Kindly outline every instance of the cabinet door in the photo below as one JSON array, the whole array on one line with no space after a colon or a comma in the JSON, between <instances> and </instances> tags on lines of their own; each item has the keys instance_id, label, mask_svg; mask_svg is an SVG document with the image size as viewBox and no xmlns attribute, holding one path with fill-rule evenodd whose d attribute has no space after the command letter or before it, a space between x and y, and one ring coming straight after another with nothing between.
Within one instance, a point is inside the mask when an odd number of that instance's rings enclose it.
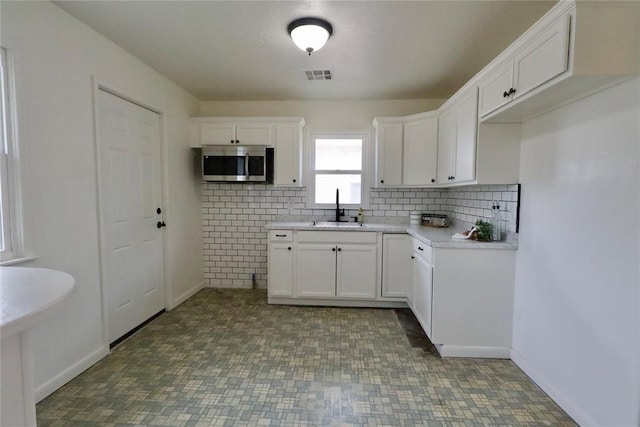
<instances>
[{"instance_id":1,"label":"cabinet door","mask_svg":"<svg viewBox=\"0 0 640 427\"><path fill-rule=\"evenodd\" d=\"M270 296L285 297L289 297L293 296L293 252L294 254L292 242L287 243L270 243L268 255L268 292Z\"/></svg>"},{"instance_id":2,"label":"cabinet door","mask_svg":"<svg viewBox=\"0 0 640 427\"><path fill-rule=\"evenodd\" d=\"M373 245L368 245L338 244L338 250L336 276L336 282L337 296L343 298L351 298L374 299L376 295L377 246Z\"/></svg>"},{"instance_id":3,"label":"cabinet door","mask_svg":"<svg viewBox=\"0 0 640 427\"><path fill-rule=\"evenodd\" d=\"M396 187L402 185L402 167L403 123L379 123L377 127L376 138L376 187Z\"/></svg>"},{"instance_id":4,"label":"cabinet door","mask_svg":"<svg viewBox=\"0 0 640 427\"><path fill-rule=\"evenodd\" d=\"M568 69L569 43L570 16L565 16L535 38L515 56L515 98L523 95L562 73Z\"/></svg>"},{"instance_id":5,"label":"cabinet door","mask_svg":"<svg viewBox=\"0 0 640 427\"><path fill-rule=\"evenodd\" d=\"M510 59L491 73L479 84L480 100L480 115L483 116L493 111L510 101L510 97L503 95L513 87L513 68L514 60Z\"/></svg>"},{"instance_id":6,"label":"cabinet door","mask_svg":"<svg viewBox=\"0 0 640 427\"><path fill-rule=\"evenodd\" d=\"M301 161L300 156L301 152L300 147L301 141L300 124L275 124L275 169L274 184L277 186L301 186Z\"/></svg>"},{"instance_id":7,"label":"cabinet door","mask_svg":"<svg viewBox=\"0 0 640 427\"><path fill-rule=\"evenodd\" d=\"M336 245L332 244L299 244L297 247L297 254L296 259L297 264L296 285L296 296L301 297L314 297L319 298L335 297L336 293Z\"/></svg>"},{"instance_id":8,"label":"cabinet door","mask_svg":"<svg viewBox=\"0 0 640 427\"><path fill-rule=\"evenodd\" d=\"M437 130L438 126L437 115L429 118L406 123L404 126L404 140L403 185L430 185L435 184L436 180L437 162L437 151L438 137Z\"/></svg>"},{"instance_id":9,"label":"cabinet door","mask_svg":"<svg viewBox=\"0 0 640 427\"><path fill-rule=\"evenodd\" d=\"M384 234L383 236L382 297L389 298L408 298L412 299L412 282L413 278L411 257L412 253L412 248L411 237L405 234Z\"/></svg>"},{"instance_id":10,"label":"cabinet door","mask_svg":"<svg viewBox=\"0 0 640 427\"><path fill-rule=\"evenodd\" d=\"M272 145L271 138L271 124L269 123L255 122L257 123L236 123L236 138L239 142L240 145Z\"/></svg>"},{"instance_id":11,"label":"cabinet door","mask_svg":"<svg viewBox=\"0 0 640 427\"><path fill-rule=\"evenodd\" d=\"M432 314L433 292L433 267L424 260L418 254L414 254L413 279L413 301L412 305L414 314L420 323L427 336L432 337Z\"/></svg>"},{"instance_id":12,"label":"cabinet door","mask_svg":"<svg viewBox=\"0 0 640 427\"><path fill-rule=\"evenodd\" d=\"M229 145L235 143L235 125L232 123L210 123L206 124L200 124L200 135L201 145Z\"/></svg>"},{"instance_id":13,"label":"cabinet door","mask_svg":"<svg viewBox=\"0 0 640 427\"><path fill-rule=\"evenodd\" d=\"M438 161L437 174L437 184L446 184L451 183L451 177L455 175L454 166L456 130L456 122L455 111L451 109L440 115L438 127L438 150L437 157Z\"/></svg>"},{"instance_id":14,"label":"cabinet door","mask_svg":"<svg viewBox=\"0 0 640 427\"><path fill-rule=\"evenodd\" d=\"M477 105L478 99L477 92L475 89L457 105L456 108L456 135L454 171L453 175L455 183L474 181L476 177L476 152L477 130Z\"/></svg>"}]
</instances>

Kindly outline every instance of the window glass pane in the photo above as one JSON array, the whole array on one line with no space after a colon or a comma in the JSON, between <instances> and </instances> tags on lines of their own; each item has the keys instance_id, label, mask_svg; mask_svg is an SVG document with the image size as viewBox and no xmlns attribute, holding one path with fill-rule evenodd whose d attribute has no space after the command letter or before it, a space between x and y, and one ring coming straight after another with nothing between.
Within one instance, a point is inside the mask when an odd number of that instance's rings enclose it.
<instances>
[{"instance_id":1,"label":"window glass pane","mask_svg":"<svg viewBox=\"0 0 640 427\"><path fill-rule=\"evenodd\" d=\"M319 138L315 140L315 170L362 170L362 139L327 139Z\"/></svg>"},{"instance_id":2,"label":"window glass pane","mask_svg":"<svg viewBox=\"0 0 640 427\"><path fill-rule=\"evenodd\" d=\"M361 175L357 174L333 175L335 174L317 174L315 178L315 203L320 204L336 204L336 189L339 189L340 204L361 204Z\"/></svg>"}]
</instances>

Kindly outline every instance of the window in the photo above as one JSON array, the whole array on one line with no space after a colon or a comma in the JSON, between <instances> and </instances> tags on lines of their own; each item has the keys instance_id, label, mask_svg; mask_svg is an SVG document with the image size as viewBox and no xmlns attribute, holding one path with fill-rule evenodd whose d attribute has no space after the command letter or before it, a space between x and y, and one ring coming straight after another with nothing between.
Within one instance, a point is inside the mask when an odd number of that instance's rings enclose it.
<instances>
[{"instance_id":1,"label":"window","mask_svg":"<svg viewBox=\"0 0 640 427\"><path fill-rule=\"evenodd\" d=\"M0 100L0 262L17 258L20 253L19 241L17 209L17 190L14 171L15 161L15 150L13 134L13 124L11 104L10 82L7 61L7 53L5 48L0 48L1 63Z\"/></svg>"},{"instance_id":2,"label":"window","mask_svg":"<svg viewBox=\"0 0 640 427\"><path fill-rule=\"evenodd\" d=\"M363 203L364 173L363 175L365 153L366 135L362 134L313 134L311 138L311 182L312 203L317 206L329 205L334 206L336 202L336 190L339 190L340 206L358 206Z\"/></svg>"}]
</instances>

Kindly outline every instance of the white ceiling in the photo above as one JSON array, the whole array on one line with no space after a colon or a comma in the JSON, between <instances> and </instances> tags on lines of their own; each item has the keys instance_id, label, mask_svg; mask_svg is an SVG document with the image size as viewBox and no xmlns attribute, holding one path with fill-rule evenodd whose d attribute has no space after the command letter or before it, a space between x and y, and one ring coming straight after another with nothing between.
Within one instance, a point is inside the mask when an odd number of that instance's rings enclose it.
<instances>
[{"instance_id":1,"label":"white ceiling","mask_svg":"<svg viewBox=\"0 0 640 427\"><path fill-rule=\"evenodd\" d=\"M55 1L59 6L119 45L202 100L392 99L445 98L452 94L546 12L555 1L240 1ZM334 33L324 48L308 56L294 45L285 29L291 20L308 16L324 18L333 25ZM328 68L333 70L333 81L307 81L303 69Z\"/></svg>"}]
</instances>

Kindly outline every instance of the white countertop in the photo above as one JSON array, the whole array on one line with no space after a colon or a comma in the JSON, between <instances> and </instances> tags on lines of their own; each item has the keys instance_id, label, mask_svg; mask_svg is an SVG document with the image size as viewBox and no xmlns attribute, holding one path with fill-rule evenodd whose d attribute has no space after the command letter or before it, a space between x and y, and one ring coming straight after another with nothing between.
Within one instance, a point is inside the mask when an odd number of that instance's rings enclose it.
<instances>
[{"instance_id":1,"label":"white countertop","mask_svg":"<svg viewBox=\"0 0 640 427\"><path fill-rule=\"evenodd\" d=\"M0 329L1 337L4 338L24 330L41 320L58 307L74 288L75 281L73 277L66 273L54 270L41 268L9 267L0 267Z\"/></svg>"},{"instance_id":2,"label":"white countertop","mask_svg":"<svg viewBox=\"0 0 640 427\"><path fill-rule=\"evenodd\" d=\"M452 227L448 228L437 228L418 225L365 223L364 227L353 226L353 222L346 226L340 225L332 225L322 226L314 225L310 222L276 222L267 224L266 228L275 230L280 229L305 230L326 231L378 232L389 233L406 233L416 238L433 247L452 248L489 249L500 249L515 250L519 247L516 237L509 240L486 242L482 242L471 240L456 240L452 239L453 234L464 231L464 229Z\"/></svg>"}]
</instances>

